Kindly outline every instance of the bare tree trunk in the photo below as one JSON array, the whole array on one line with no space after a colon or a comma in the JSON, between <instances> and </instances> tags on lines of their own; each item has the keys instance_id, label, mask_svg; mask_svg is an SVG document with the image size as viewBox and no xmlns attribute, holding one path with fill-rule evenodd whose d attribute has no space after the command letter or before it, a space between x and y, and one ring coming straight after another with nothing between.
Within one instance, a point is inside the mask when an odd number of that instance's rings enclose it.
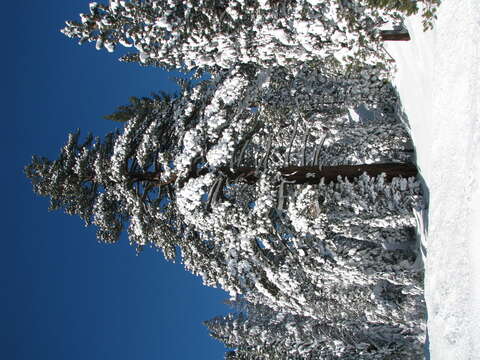
<instances>
[{"instance_id":1,"label":"bare tree trunk","mask_svg":"<svg viewBox=\"0 0 480 360\"><path fill-rule=\"evenodd\" d=\"M409 41L410 37L408 31L404 30L382 30L380 33L380 37L382 41Z\"/></svg>"},{"instance_id":2,"label":"bare tree trunk","mask_svg":"<svg viewBox=\"0 0 480 360\"><path fill-rule=\"evenodd\" d=\"M314 166L291 166L280 168L281 179L294 184L318 184L323 178L325 183L334 182L338 181L338 177L351 180L365 173L373 177L377 176L384 173L387 181L391 181L392 178L401 176L405 178L417 176L418 172L417 168L414 164L408 163L381 163L379 164L343 165L318 167ZM259 178L259 173L255 167L240 167L233 169L226 167L222 167L217 170L230 181L242 181L252 185L257 182ZM147 172L142 174L138 173L132 174L132 178L136 181L144 181L151 182L158 186L170 185L175 183L177 179L175 174L163 181L160 180L161 173ZM205 175L213 170L205 168L197 172L190 174L190 178L194 178Z\"/></svg>"},{"instance_id":3,"label":"bare tree trunk","mask_svg":"<svg viewBox=\"0 0 480 360\"><path fill-rule=\"evenodd\" d=\"M385 163L381 164L344 165L332 166L325 166L321 169L311 166L290 166L279 169L283 179L287 181L292 181L296 184L318 184L323 177L325 183L337 181L338 177L347 178L351 180L365 173L373 177L384 173L388 181L395 177L401 176L406 178L410 177L414 177L418 174L418 170L414 164L396 163ZM241 179L250 184L255 183L258 179L258 175L255 168L245 167L235 169L233 172L229 169L225 168L220 169L230 180L237 179Z\"/></svg>"}]
</instances>

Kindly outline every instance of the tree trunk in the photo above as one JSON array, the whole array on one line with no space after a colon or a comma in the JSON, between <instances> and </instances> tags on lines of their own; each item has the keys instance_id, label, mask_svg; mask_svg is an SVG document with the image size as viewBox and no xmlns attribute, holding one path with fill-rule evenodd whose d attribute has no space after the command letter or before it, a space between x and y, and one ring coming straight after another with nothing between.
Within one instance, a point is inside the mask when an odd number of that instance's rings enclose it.
<instances>
[{"instance_id":1,"label":"tree trunk","mask_svg":"<svg viewBox=\"0 0 480 360\"><path fill-rule=\"evenodd\" d=\"M334 166L325 166L321 169L311 166L291 166L279 169L283 180L294 182L296 184L318 184L323 177L325 183L333 182L337 181L338 177L347 178L351 180L365 173L373 177L377 176L384 173L388 181L395 177L401 176L406 178L410 177L414 177L418 174L418 170L414 164L396 163L384 163L382 164L342 165ZM250 184L255 183L258 179L258 175L255 168L245 167L234 169L233 173L228 167L219 169L231 180L241 179Z\"/></svg>"},{"instance_id":2,"label":"tree trunk","mask_svg":"<svg viewBox=\"0 0 480 360\"><path fill-rule=\"evenodd\" d=\"M408 31L404 30L382 30L380 33L380 37L382 41L409 41L410 37Z\"/></svg>"},{"instance_id":3,"label":"tree trunk","mask_svg":"<svg viewBox=\"0 0 480 360\"><path fill-rule=\"evenodd\" d=\"M343 165L318 167L312 166L292 166L280 168L281 180L289 181L295 184L318 184L323 178L325 183L336 182L339 176L351 180L365 173L370 176L375 177L383 173L386 175L386 180L390 182L392 178L400 176L405 178L414 177L418 174L418 170L414 164L404 163L383 163L379 164ZM230 182L241 181L251 184L258 182L259 174L256 168L250 167L242 167L231 169L228 167L222 167L217 170L224 175ZM153 183L157 186L161 186L174 184L177 179L176 175L172 175L169 179L160 182L160 177L161 173L149 172L144 173L131 173L132 180L139 181L145 181ZM205 175L213 170L205 168L194 174L190 174L190 178L194 178ZM187 181L188 178L183 180Z\"/></svg>"}]
</instances>

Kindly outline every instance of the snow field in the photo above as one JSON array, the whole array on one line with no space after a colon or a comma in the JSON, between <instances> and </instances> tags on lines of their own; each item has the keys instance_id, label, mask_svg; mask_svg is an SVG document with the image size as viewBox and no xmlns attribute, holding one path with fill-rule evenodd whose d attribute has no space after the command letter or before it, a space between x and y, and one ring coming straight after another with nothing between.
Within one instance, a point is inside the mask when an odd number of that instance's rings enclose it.
<instances>
[{"instance_id":1,"label":"snow field","mask_svg":"<svg viewBox=\"0 0 480 360\"><path fill-rule=\"evenodd\" d=\"M387 43L387 49L397 61L398 71L395 82L401 97L403 109L407 116L417 153L417 162L430 193L425 288L425 294L429 316L428 325L432 360L447 360L480 359L480 234L480 170L478 158L480 154L480 122L479 118L480 86L480 0L444 0L439 10L438 18L433 31L423 33L421 21L418 17L410 17L406 23L412 39L409 43Z\"/></svg>"}]
</instances>

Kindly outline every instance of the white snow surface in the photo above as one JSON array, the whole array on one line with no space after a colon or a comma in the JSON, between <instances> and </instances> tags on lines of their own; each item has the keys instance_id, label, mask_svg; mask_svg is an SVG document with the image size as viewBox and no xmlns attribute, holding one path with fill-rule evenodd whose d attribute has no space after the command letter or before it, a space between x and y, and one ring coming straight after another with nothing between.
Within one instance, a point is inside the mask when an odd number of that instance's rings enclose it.
<instances>
[{"instance_id":1,"label":"white snow surface","mask_svg":"<svg viewBox=\"0 0 480 360\"><path fill-rule=\"evenodd\" d=\"M389 42L386 48L396 60L398 68L395 83L399 91L404 111L407 115L417 153L417 162L430 193L428 220L425 294L429 316L428 325L431 360L449 360L480 359L480 168L479 164L480 148L480 115L480 0L444 0L439 9L438 18L433 31L423 32L421 21L418 17L409 17L406 24L412 40L408 42Z\"/></svg>"}]
</instances>

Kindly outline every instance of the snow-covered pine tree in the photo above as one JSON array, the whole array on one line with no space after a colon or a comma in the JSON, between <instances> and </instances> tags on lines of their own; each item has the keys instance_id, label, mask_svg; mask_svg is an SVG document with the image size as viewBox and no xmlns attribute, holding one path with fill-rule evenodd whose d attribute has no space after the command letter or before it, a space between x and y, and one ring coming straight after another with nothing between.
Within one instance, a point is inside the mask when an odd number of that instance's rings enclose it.
<instances>
[{"instance_id":1,"label":"snow-covered pine tree","mask_svg":"<svg viewBox=\"0 0 480 360\"><path fill-rule=\"evenodd\" d=\"M182 246L183 261L187 269L203 277L206 285L219 285L232 295L243 294L249 301L293 314L331 321L338 321L337 315L360 318L366 316L369 321L381 323L387 319L391 324L398 323L418 335L424 308L420 285L411 268L414 258L410 229L413 225L412 207L419 201L419 188L414 179L415 172L400 172L384 177L373 171L379 162L389 160L396 171L409 164L401 164L405 157L401 150L407 143L408 136L403 128L385 113L368 122L351 120L342 107L322 107L327 103L323 97L307 96L294 107L296 91L283 91L282 82L261 72L252 81L240 70L232 72L220 85L196 126L186 133L183 152L177 164L187 164L201 152L202 161L198 177L190 178L177 193L178 210L201 237ZM249 96L255 99L275 98L273 102L258 102L249 106ZM345 171L355 169L356 164L362 164L360 172L348 177ZM364 170L371 175L360 176ZM303 87L298 85L300 98ZM256 82L253 89L247 85Z\"/></svg>"},{"instance_id":2,"label":"snow-covered pine tree","mask_svg":"<svg viewBox=\"0 0 480 360\"><path fill-rule=\"evenodd\" d=\"M175 247L180 229L176 221L174 189L174 180L171 162L178 144L178 138L171 122L175 102L168 97L164 98L158 97L149 101L148 112L143 107L130 118L122 133L118 131L106 135L103 141L90 135L81 143L79 131L69 135L68 141L61 151L58 159L54 161L41 157L34 156L32 163L25 168L26 175L31 179L35 192L51 199L50 210L64 209L66 213L80 216L87 225L95 224L98 230L97 235L100 240L110 243L117 241L127 221L130 242L140 250L144 245L152 245L163 250L166 258L172 260L175 256Z\"/></svg>"},{"instance_id":3,"label":"snow-covered pine tree","mask_svg":"<svg viewBox=\"0 0 480 360\"><path fill-rule=\"evenodd\" d=\"M209 0L186 0L181 2L169 0L146 1L142 0L111 0L108 6L93 1L89 6L89 13L80 14L81 21L67 21L67 26L61 31L67 36L80 39L80 43L95 42L97 50L104 48L111 52L119 45L129 48L136 48L134 52L122 57L123 61L131 61L170 68L199 69L214 73L220 69L227 69L237 64L253 63L266 67L278 64L295 66L306 61L320 59L324 68L336 72L340 69L369 65L387 66L385 53L379 45L379 28L386 22L397 21L398 15L394 12L385 12L367 6L366 0L287 0L283 1L265 0L235 0L221 3Z\"/></svg>"},{"instance_id":4,"label":"snow-covered pine tree","mask_svg":"<svg viewBox=\"0 0 480 360\"><path fill-rule=\"evenodd\" d=\"M250 303L243 300L237 300L232 303L237 307L236 311L204 322L209 330L211 336L224 343L227 348L234 349L226 354L225 359L262 359L267 360L290 359L294 360L317 359L383 359L392 358L402 360L422 357L422 345L416 334L402 333L402 325L370 322L365 316L355 317L345 317L340 320L332 321L324 321L308 317L291 314L283 311L274 311L266 306Z\"/></svg>"},{"instance_id":5,"label":"snow-covered pine tree","mask_svg":"<svg viewBox=\"0 0 480 360\"><path fill-rule=\"evenodd\" d=\"M131 221L128 228L131 242L140 247L150 244L163 250L167 258L173 258L177 247L181 248L182 260L186 269L201 276L207 285L221 287L232 295L243 294L248 301L300 316L308 316L323 321L340 321L345 318L366 317L370 322L403 324L403 330L418 334L418 317L423 308L420 286L410 270L413 259L404 228L413 225L411 209L416 203L420 189L414 179L416 167L402 162L400 150L407 134L384 114L370 124L349 119L347 110L341 106L345 91L343 79L317 81L335 89L326 96L312 85L305 86L306 77L286 78L249 66L240 66L221 73L210 81L205 81L192 88L184 87L183 97L157 100L127 121L123 133L109 134L104 141L90 139L80 144L77 134L72 135L57 161L36 157L26 171L37 193L51 197L53 209L61 208L99 226L99 238L111 242L116 241L124 223Z\"/></svg>"}]
</instances>

